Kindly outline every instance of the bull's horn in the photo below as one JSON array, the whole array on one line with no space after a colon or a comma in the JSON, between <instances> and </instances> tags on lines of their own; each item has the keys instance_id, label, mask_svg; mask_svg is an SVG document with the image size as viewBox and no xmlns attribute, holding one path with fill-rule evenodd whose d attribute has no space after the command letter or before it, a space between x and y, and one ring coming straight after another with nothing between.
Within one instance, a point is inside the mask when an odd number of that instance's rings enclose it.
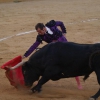
<instances>
[{"instance_id":1,"label":"bull's horn","mask_svg":"<svg viewBox=\"0 0 100 100\"><path fill-rule=\"evenodd\" d=\"M19 63L13 67L8 68L11 70L13 70L19 67L25 63L25 61L24 63L23 61Z\"/></svg>"}]
</instances>

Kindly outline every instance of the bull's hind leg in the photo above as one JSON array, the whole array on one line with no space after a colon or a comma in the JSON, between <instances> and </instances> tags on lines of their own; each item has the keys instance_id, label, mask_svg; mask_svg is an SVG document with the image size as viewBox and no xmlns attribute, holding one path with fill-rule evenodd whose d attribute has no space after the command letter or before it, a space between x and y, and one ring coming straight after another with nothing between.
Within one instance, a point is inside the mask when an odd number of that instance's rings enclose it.
<instances>
[{"instance_id":1,"label":"bull's hind leg","mask_svg":"<svg viewBox=\"0 0 100 100\"><path fill-rule=\"evenodd\" d=\"M97 67L95 71L96 75L97 75L97 79L100 86L100 68ZM97 99L100 95L100 88L97 93L90 98L95 98L94 99L94 100L98 100ZM93 99L89 99L91 100Z\"/></svg>"},{"instance_id":2,"label":"bull's hind leg","mask_svg":"<svg viewBox=\"0 0 100 100\"><path fill-rule=\"evenodd\" d=\"M97 77L97 80L100 86L100 52L99 54L95 54L93 58L92 59L92 66L91 66L95 72ZM91 96L91 99L90 100L97 100L97 99L100 95L100 88L97 93L95 95ZM93 98L94 99L92 99L92 98Z\"/></svg>"},{"instance_id":3,"label":"bull's hind leg","mask_svg":"<svg viewBox=\"0 0 100 100\"><path fill-rule=\"evenodd\" d=\"M90 100L97 100L97 99L100 95L100 88L97 93L93 96L90 97Z\"/></svg>"}]
</instances>

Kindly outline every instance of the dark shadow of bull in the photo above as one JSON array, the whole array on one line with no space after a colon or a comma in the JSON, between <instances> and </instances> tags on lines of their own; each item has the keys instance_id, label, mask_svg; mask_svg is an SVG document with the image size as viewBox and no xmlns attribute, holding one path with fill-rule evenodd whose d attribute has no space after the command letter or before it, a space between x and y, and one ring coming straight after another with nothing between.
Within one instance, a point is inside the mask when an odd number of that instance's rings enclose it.
<instances>
[{"instance_id":1,"label":"dark shadow of bull","mask_svg":"<svg viewBox=\"0 0 100 100\"><path fill-rule=\"evenodd\" d=\"M29 59L29 60L24 63L22 67L22 71L25 81L25 85L28 86L32 86L33 83L38 80L38 84L34 87L31 90L34 92L38 91L39 93L41 90L42 85L46 83L47 81L51 80L55 81L60 79L62 78L66 78L80 76L84 76L84 80L86 80L93 71L96 73L97 78L99 85L100 83L100 45L99 43L93 44L81 44L69 42L65 43L59 42L54 42L56 43L52 43L48 44L33 54ZM95 100L99 97L100 93L100 88L97 93L89 98L91 99L89 100ZM39 81L39 78L41 76L42 76L40 79Z\"/></svg>"}]
</instances>

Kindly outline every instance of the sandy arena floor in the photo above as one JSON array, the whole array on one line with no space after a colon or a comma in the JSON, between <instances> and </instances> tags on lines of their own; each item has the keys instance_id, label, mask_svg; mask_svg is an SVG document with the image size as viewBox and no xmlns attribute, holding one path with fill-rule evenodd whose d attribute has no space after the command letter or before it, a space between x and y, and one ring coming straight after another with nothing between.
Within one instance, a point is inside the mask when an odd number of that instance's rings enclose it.
<instances>
[{"instance_id":1,"label":"sandy arena floor","mask_svg":"<svg viewBox=\"0 0 100 100\"><path fill-rule=\"evenodd\" d=\"M19 33L33 31L36 23L41 22L45 23L52 19L56 20L60 20L63 21L67 29L67 34L66 36L68 40L69 41L81 43L95 43L100 42L100 0L35 0L33 1L21 2L17 3L11 2L13 3L2 3L0 4L0 65L4 64L7 61L19 55L23 55L27 49L31 46L34 41L37 34L36 32L33 32L29 34L19 35L21 36L14 36ZM11 86L9 82L5 76L5 71L1 69L0 70L0 100L86 100L98 90L99 86L96 78L95 73L92 73L85 83L84 81L83 83L82 77L80 77L81 85L82 83L83 89L78 91L76 81L74 78L62 79L56 82L50 81L43 86L43 90L42 92L38 94L39 93L32 94L27 90L22 89L18 90ZM3 40L1 40L3 38L8 37L11 36L13 37ZM46 44L44 42L42 46L41 44L40 47L41 47Z\"/></svg>"}]
</instances>

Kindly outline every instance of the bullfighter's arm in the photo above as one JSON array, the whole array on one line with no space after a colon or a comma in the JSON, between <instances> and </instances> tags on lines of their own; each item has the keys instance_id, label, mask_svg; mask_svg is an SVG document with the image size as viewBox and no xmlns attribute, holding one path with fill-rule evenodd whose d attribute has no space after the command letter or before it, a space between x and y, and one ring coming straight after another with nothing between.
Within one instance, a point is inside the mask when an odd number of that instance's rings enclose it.
<instances>
[{"instance_id":1,"label":"bullfighter's arm","mask_svg":"<svg viewBox=\"0 0 100 100\"><path fill-rule=\"evenodd\" d=\"M40 35L37 35L36 40L37 41L33 44L32 45L26 52L22 58L27 57L40 45L41 42L42 44L42 39Z\"/></svg>"},{"instance_id":2,"label":"bullfighter's arm","mask_svg":"<svg viewBox=\"0 0 100 100\"><path fill-rule=\"evenodd\" d=\"M32 46L28 49L24 55L26 57L27 57L39 46L40 42L36 41L33 45L32 43Z\"/></svg>"},{"instance_id":3,"label":"bullfighter's arm","mask_svg":"<svg viewBox=\"0 0 100 100\"><path fill-rule=\"evenodd\" d=\"M65 27L63 23L64 22L58 21L56 21L56 26L59 26L60 27L63 34L66 34L67 32Z\"/></svg>"}]
</instances>

